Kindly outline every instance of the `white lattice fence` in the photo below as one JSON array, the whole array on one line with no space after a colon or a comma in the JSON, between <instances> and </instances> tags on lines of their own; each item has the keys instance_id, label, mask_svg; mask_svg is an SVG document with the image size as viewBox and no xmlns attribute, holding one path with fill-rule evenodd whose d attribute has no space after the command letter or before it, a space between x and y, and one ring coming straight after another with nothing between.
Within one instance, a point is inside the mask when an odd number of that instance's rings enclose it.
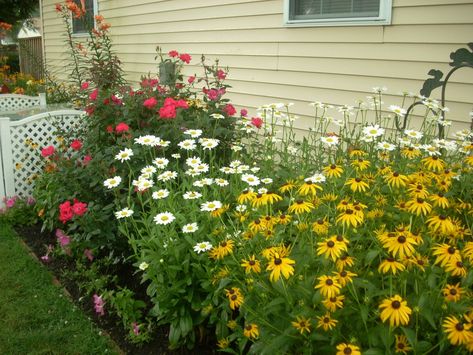
<instances>
[{"instance_id":1,"label":"white lattice fence","mask_svg":"<svg viewBox=\"0 0 473 355\"><path fill-rule=\"evenodd\" d=\"M41 101L39 96L32 96L13 94L2 94L0 97L0 112L11 112L27 108L40 106Z\"/></svg>"},{"instance_id":2,"label":"white lattice fence","mask_svg":"<svg viewBox=\"0 0 473 355\"><path fill-rule=\"evenodd\" d=\"M73 130L81 124L81 117L84 113L83 111L69 110L62 110L44 113L29 117L19 121L12 121L6 117L0 117L0 201L5 196L12 196L16 195L25 197L31 195L33 190L35 177L40 173L44 165L44 161L40 153L40 149L50 145L57 145L57 140L55 134L58 128L66 130Z\"/></svg>"}]
</instances>

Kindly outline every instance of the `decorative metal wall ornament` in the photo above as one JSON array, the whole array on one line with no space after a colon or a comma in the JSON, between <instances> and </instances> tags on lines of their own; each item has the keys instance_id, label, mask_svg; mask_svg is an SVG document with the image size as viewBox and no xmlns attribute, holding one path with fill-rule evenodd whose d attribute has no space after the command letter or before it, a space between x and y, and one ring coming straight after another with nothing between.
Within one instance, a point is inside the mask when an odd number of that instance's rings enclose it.
<instances>
[{"instance_id":1,"label":"decorative metal wall ornament","mask_svg":"<svg viewBox=\"0 0 473 355\"><path fill-rule=\"evenodd\" d=\"M461 48L451 53L449 57L453 60L448 64L453 67L448 73L442 81L443 72L432 68L428 73L432 78L427 79L424 83L420 93L424 97L429 98L433 90L441 86L441 106L437 111L432 108L427 106L433 114L440 116L440 112L445 106L445 101L446 87L450 78L458 69L466 67L473 68L473 41L467 44L469 48ZM426 106L423 100L415 102L409 106L406 112L402 126L401 126L399 117L397 117L395 122L398 130L404 130L407 126L409 116L415 106L421 105ZM438 126L438 134L439 138L444 138L444 126L440 123ZM445 120L445 112L442 112L442 120ZM473 118L472 120L472 130L473 128Z\"/></svg>"}]
</instances>

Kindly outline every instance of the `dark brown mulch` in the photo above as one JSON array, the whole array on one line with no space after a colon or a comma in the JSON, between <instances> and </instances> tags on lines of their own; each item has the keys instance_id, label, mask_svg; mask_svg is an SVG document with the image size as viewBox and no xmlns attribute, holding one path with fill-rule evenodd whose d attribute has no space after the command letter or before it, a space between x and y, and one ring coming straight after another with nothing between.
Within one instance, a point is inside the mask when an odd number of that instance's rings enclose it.
<instances>
[{"instance_id":1,"label":"dark brown mulch","mask_svg":"<svg viewBox=\"0 0 473 355\"><path fill-rule=\"evenodd\" d=\"M70 295L74 303L84 311L86 315L96 323L98 327L107 333L125 354L142 355L160 355L215 354L215 339L209 337L199 344L192 350L184 348L176 350L168 350L168 333L169 329L166 327L158 327L152 336L152 340L148 343L138 346L127 341L126 334L118 318L107 313L103 316L99 316L95 313L90 296L85 297L80 291L78 285L63 275L63 270L75 270L75 264L73 260L62 258L53 258L47 263L42 262L54 275ZM39 261L41 256L45 254L48 244L56 245L56 237L50 233L42 233L40 224L32 226L18 226L14 228ZM144 301L149 305L150 303L146 296L146 290L136 277L131 273L132 268L123 266L116 270L116 274L120 276L119 282L121 286L125 286L134 291L136 296Z\"/></svg>"}]
</instances>

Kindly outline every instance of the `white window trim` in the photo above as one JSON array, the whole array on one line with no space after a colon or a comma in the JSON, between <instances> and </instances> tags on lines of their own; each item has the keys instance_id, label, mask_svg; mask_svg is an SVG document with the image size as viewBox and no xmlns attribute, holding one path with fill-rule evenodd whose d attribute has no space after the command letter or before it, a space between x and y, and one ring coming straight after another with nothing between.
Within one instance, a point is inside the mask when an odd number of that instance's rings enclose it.
<instances>
[{"instance_id":1,"label":"white window trim","mask_svg":"<svg viewBox=\"0 0 473 355\"><path fill-rule=\"evenodd\" d=\"M98 0L93 0L93 5L94 15L93 13L94 28L96 28L96 23L95 16L98 15ZM73 31L72 36L72 37L77 38L83 37L87 37L89 36L89 32L74 33ZM71 27L73 30L73 23L71 18Z\"/></svg>"},{"instance_id":2,"label":"white window trim","mask_svg":"<svg viewBox=\"0 0 473 355\"><path fill-rule=\"evenodd\" d=\"M391 24L392 8L392 0L380 0L380 15L376 18L372 17L358 18L345 18L323 19L295 20L289 20L290 8L290 0L284 0L284 4L283 23L285 27L307 27L330 26L372 26L387 25Z\"/></svg>"}]
</instances>

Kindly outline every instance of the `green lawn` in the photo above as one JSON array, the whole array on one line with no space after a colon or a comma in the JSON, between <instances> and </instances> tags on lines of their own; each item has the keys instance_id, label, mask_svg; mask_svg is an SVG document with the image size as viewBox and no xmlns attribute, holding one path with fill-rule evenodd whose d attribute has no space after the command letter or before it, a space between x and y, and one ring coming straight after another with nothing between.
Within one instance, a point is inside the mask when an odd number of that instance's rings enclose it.
<instances>
[{"instance_id":1,"label":"green lawn","mask_svg":"<svg viewBox=\"0 0 473 355\"><path fill-rule=\"evenodd\" d=\"M118 353L107 338L99 335L99 329L85 317L81 310L76 308L60 289L52 283L52 275L29 254L11 227L0 222L0 355L11 354L114 354Z\"/></svg>"}]
</instances>

